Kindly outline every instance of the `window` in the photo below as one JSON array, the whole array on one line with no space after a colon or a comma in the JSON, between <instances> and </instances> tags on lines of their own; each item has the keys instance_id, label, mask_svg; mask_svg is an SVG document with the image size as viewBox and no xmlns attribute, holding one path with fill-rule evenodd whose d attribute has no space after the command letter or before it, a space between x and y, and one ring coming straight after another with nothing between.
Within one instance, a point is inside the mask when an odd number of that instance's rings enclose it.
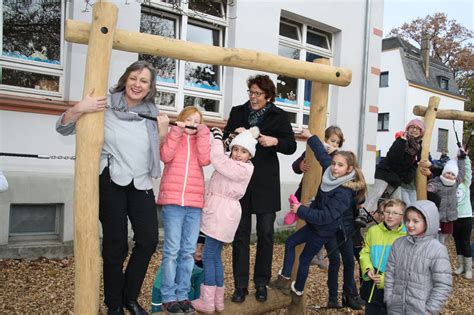
<instances>
[{"instance_id":1,"label":"window","mask_svg":"<svg viewBox=\"0 0 474 315\"><path fill-rule=\"evenodd\" d=\"M10 213L9 236L9 241L36 241L53 240L60 241L60 227L62 220L62 214L63 204L11 204Z\"/></svg>"},{"instance_id":2,"label":"window","mask_svg":"<svg viewBox=\"0 0 474 315\"><path fill-rule=\"evenodd\" d=\"M64 64L63 49L63 30L65 6L64 0L51 0L47 1L37 0L26 1L4 0L1 6L3 22L1 27L2 41L2 51L0 57L0 89L20 93L27 93L60 98L63 93L63 68Z\"/></svg>"},{"instance_id":3,"label":"window","mask_svg":"<svg viewBox=\"0 0 474 315\"><path fill-rule=\"evenodd\" d=\"M157 95L156 102L159 107L164 110L177 113L181 111L183 107L194 105L202 108L205 115L222 117L223 113L222 105L223 93L222 81L224 68L219 66L140 54L139 58L151 62L157 69ZM199 0L192 0L179 3L171 1L151 1L142 7L140 30L142 32L214 46L223 46L225 29L227 22L225 17L227 6L226 1L216 0L207 1Z\"/></svg>"},{"instance_id":4,"label":"window","mask_svg":"<svg viewBox=\"0 0 474 315\"><path fill-rule=\"evenodd\" d=\"M449 78L441 76L438 77L439 83L440 88L445 90L449 90Z\"/></svg>"},{"instance_id":5,"label":"window","mask_svg":"<svg viewBox=\"0 0 474 315\"><path fill-rule=\"evenodd\" d=\"M380 73L379 83L379 87L388 87L389 85L389 72L387 71Z\"/></svg>"},{"instance_id":6,"label":"window","mask_svg":"<svg viewBox=\"0 0 474 315\"><path fill-rule=\"evenodd\" d=\"M447 129L438 128L438 132L437 151L438 152L447 152L448 150L448 136L449 134Z\"/></svg>"},{"instance_id":7,"label":"window","mask_svg":"<svg viewBox=\"0 0 474 315\"><path fill-rule=\"evenodd\" d=\"M280 56L298 60L312 62L317 58L332 58L332 34L308 24L298 22L285 17L281 17L279 31L279 43L278 52ZM299 128L307 126L309 115L312 82L280 75L277 78L277 91L276 104L287 111L291 122L294 127Z\"/></svg>"},{"instance_id":8,"label":"window","mask_svg":"<svg viewBox=\"0 0 474 315\"><path fill-rule=\"evenodd\" d=\"M378 120L377 131L389 131L389 113L379 113L378 116Z\"/></svg>"}]
</instances>

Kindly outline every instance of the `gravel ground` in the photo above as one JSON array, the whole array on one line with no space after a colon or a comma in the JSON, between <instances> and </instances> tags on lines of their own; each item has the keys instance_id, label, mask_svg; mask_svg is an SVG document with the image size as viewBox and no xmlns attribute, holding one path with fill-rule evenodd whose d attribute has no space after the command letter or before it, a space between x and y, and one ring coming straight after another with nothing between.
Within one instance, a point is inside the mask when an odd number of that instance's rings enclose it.
<instances>
[{"instance_id":1,"label":"gravel ground","mask_svg":"<svg viewBox=\"0 0 474 315\"><path fill-rule=\"evenodd\" d=\"M55 260L43 258L31 261L25 260L0 260L0 314L68 314L73 312L74 264L74 257ZM307 313L312 314L355 314L363 312L352 312L346 307L337 312L318 308L327 303L326 271L312 265L306 289L307 297ZM474 297L473 282L454 275L454 290L445 307L444 314L474 314L473 301ZM151 297L151 290L157 269L161 260L161 253L157 252L152 258L142 290L140 302L144 307L150 305ZM226 295L231 295L233 290L233 283L231 265L231 246L226 246L223 252L223 258L225 270ZM273 273L275 276L282 264L284 245L276 245L274 252ZM447 242L453 266L455 262L454 244L451 237ZM106 314L106 309L102 302L100 308L101 314ZM255 250L255 246L252 246L252 254ZM285 314L282 310L279 314ZM251 294L249 298L254 298ZM101 292L101 301L103 297Z\"/></svg>"}]
</instances>

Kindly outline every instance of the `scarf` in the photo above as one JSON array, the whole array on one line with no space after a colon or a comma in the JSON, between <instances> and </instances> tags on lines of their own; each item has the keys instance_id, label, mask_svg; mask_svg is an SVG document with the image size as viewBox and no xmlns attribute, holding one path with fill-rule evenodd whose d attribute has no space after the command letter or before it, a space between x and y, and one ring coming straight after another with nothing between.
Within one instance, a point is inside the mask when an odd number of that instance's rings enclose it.
<instances>
[{"instance_id":1,"label":"scarf","mask_svg":"<svg viewBox=\"0 0 474 315\"><path fill-rule=\"evenodd\" d=\"M144 119L133 113L139 113L154 117L158 116L159 111L156 105L149 101L143 101L137 105L130 109L129 109L126 101L125 100L123 91L121 92L112 93L110 97L111 101L111 106L116 109L127 111L125 112L121 112L113 109L112 112L118 119L128 121L141 120ZM151 153L150 160L151 164L149 168L151 170L150 175L152 178L156 178L160 177L161 171L159 152L159 138L157 125L157 121L146 120L146 126L150 141Z\"/></svg>"},{"instance_id":2,"label":"scarf","mask_svg":"<svg viewBox=\"0 0 474 315\"><path fill-rule=\"evenodd\" d=\"M271 108L273 104L269 102L264 106L264 107L258 110L254 110L251 108L251 104L249 102L249 106L250 112L248 118L248 122L250 126L251 127L259 125L263 119L264 114Z\"/></svg>"},{"instance_id":3,"label":"scarf","mask_svg":"<svg viewBox=\"0 0 474 315\"><path fill-rule=\"evenodd\" d=\"M330 167L328 167L323 174L320 187L323 192L328 192L352 180L355 176L355 172L353 169L350 173L340 177L336 178L333 176Z\"/></svg>"},{"instance_id":4,"label":"scarf","mask_svg":"<svg viewBox=\"0 0 474 315\"><path fill-rule=\"evenodd\" d=\"M405 152L410 155L412 156L417 155L418 152L421 148L421 144L419 140L420 139L415 138L409 134L407 132L406 136L406 140L407 140L405 148Z\"/></svg>"},{"instance_id":5,"label":"scarf","mask_svg":"<svg viewBox=\"0 0 474 315\"><path fill-rule=\"evenodd\" d=\"M441 181L444 186L454 186L456 182L456 180L451 180L447 178L442 175L441 174L440 179Z\"/></svg>"}]
</instances>

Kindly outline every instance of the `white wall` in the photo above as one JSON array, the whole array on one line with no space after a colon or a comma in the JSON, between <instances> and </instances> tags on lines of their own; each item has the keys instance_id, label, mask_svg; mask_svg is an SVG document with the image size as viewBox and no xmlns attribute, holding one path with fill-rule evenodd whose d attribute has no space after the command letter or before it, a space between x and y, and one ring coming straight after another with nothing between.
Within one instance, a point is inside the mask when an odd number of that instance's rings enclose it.
<instances>
[{"instance_id":1,"label":"white wall","mask_svg":"<svg viewBox=\"0 0 474 315\"><path fill-rule=\"evenodd\" d=\"M398 131L403 130L406 123L407 111L409 107L407 103L407 96L408 82L405 75L401 57L402 52L398 49L391 50L382 52L381 71L389 71L389 78L388 87L381 87L379 90L379 113L389 113L389 130L377 132L377 150L381 150L381 155L384 157L395 139L394 135Z\"/></svg>"}]
</instances>

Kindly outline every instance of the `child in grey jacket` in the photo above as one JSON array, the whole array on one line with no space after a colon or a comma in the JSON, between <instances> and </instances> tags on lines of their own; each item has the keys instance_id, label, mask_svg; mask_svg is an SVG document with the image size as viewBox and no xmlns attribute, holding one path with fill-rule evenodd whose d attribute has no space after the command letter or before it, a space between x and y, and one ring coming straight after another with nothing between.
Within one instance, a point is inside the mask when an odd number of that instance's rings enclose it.
<instances>
[{"instance_id":1,"label":"child in grey jacket","mask_svg":"<svg viewBox=\"0 0 474 315\"><path fill-rule=\"evenodd\" d=\"M404 219L408 235L398 239L394 242L387 264L385 275L385 283L384 300L387 306L387 314L436 314L440 313L452 290L452 284L451 267L447 250L436 238L439 225L439 216L437 207L432 201L421 200L415 202L409 206L405 213Z\"/></svg>"}]
</instances>

